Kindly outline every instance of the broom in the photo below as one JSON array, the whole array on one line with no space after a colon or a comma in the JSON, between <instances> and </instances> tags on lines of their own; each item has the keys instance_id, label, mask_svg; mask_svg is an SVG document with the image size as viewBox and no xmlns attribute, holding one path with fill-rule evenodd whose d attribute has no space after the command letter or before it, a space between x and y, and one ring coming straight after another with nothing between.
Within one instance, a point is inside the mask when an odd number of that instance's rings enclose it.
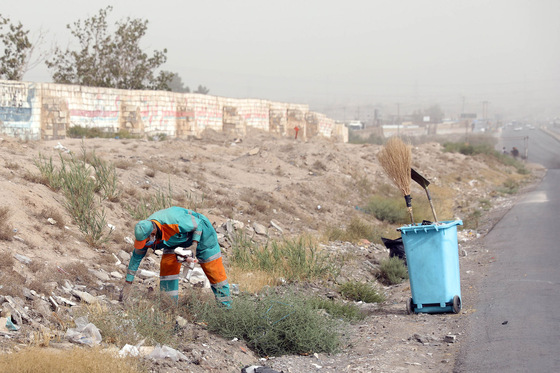
<instances>
[{"instance_id":1,"label":"broom","mask_svg":"<svg viewBox=\"0 0 560 373\"><path fill-rule=\"evenodd\" d=\"M403 194L412 224L414 224L413 212L412 211L410 191L411 179L411 146L406 144L399 137L392 137L387 142L378 155L379 162L386 173L392 181Z\"/></svg>"}]
</instances>

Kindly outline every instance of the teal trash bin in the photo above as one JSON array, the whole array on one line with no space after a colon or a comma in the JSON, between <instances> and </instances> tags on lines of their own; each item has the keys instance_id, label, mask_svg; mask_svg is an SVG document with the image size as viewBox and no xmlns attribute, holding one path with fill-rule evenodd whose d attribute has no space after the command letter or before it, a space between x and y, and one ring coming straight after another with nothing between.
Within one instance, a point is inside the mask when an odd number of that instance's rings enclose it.
<instances>
[{"instance_id":1,"label":"teal trash bin","mask_svg":"<svg viewBox=\"0 0 560 373\"><path fill-rule=\"evenodd\" d=\"M416 224L402 227L398 229L401 233L406 256L412 297L407 301L407 313L439 313L450 312L459 313L461 309L461 300L460 277L457 232L457 226L463 224L461 220L453 220L426 225Z\"/></svg>"}]
</instances>

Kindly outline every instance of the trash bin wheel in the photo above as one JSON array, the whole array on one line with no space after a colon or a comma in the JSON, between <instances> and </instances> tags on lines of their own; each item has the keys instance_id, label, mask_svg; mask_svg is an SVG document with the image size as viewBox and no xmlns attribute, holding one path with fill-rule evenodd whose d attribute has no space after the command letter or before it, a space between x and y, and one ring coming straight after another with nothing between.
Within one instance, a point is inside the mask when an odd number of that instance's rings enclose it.
<instances>
[{"instance_id":1,"label":"trash bin wheel","mask_svg":"<svg viewBox=\"0 0 560 373\"><path fill-rule=\"evenodd\" d=\"M406 308L407 314L412 314L414 309L413 301L412 298L409 298L406 304Z\"/></svg>"},{"instance_id":2,"label":"trash bin wheel","mask_svg":"<svg viewBox=\"0 0 560 373\"><path fill-rule=\"evenodd\" d=\"M458 313L461 311L461 300L459 296L457 295L456 294L453 298L453 312L457 314Z\"/></svg>"}]
</instances>

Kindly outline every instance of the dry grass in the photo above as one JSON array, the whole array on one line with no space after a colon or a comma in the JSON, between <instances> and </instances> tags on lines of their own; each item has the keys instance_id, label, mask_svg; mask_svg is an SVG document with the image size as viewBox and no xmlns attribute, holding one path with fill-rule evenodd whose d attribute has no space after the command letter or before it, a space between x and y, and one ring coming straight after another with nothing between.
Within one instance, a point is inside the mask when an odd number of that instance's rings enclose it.
<instances>
[{"instance_id":1,"label":"dry grass","mask_svg":"<svg viewBox=\"0 0 560 373\"><path fill-rule=\"evenodd\" d=\"M17 163L16 162L12 162L6 161L5 163L5 167L12 170L16 170L20 168L20 165Z\"/></svg>"},{"instance_id":2,"label":"dry grass","mask_svg":"<svg viewBox=\"0 0 560 373\"><path fill-rule=\"evenodd\" d=\"M28 171L26 171L23 176L23 179L30 182L43 185L48 186L48 179L45 175L39 174L35 174Z\"/></svg>"},{"instance_id":3,"label":"dry grass","mask_svg":"<svg viewBox=\"0 0 560 373\"><path fill-rule=\"evenodd\" d=\"M53 208L49 209L43 209L39 215L39 217L45 220L48 220L49 218L53 219L56 223L55 224L58 228L63 229L65 225L65 222L62 214L56 209L51 209Z\"/></svg>"},{"instance_id":4,"label":"dry grass","mask_svg":"<svg viewBox=\"0 0 560 373\"><path fill-rule=\"evenodd\" d=\"M2 222L2 224L0 224L0 241L11 241L13 238L14 233L12 227L8 222L10 215L10 208L6 206L1 206L0 209L0 222Z\"/></svg>"},{"instance_id":5,"label":"dry grass","mask_svg":"<svg viewBox=\"0 0 560 373\"><path fill-rule=\"evenodd\" d=\"M2 291L2 295L9 295L14 297L21 296L24 283L25 283L25 277L18 273L12 270L4 270L0 276L0 284L3 284Z\"/></svg>"},{"instance_id":6,"label":"dry grass","mask_svg":"<svg viewBox=\"0 0 560 373\"><path fill-rule=\"evenodd\" d=\"M54 268L48 266L44 263L38 260L34 260L28 265L30 270L35 275L31 278L28 278L26 286L31 289L36 291L36 292L48 295L54 290L54 281L53 276L56 272Z\"/></svg>"},{"instance_id":7,"label":"dry grass","mask_svg":"<svg viewBox=\"0 0 560 373\"><path fill-rule=\"evenodd\" d=\"M130 358L120 358L118 355L102 351L101 349L93 349L75 348L71 350L59 350L35 347L31 347L14 353L0 355L0 372L23 373L35 372L50 373L80 373L84 372L93 373L103 373L107 372L118 373L138 373L142 371L140 367L137 363L138 359Z\"/></svg>"},{"instance_id":8,"label":"dry grass","mask_svg":"<svg viewBox=\"0 0 560 373\"><path fill-rule=\"evenodd\" d=\"M115 167L120 169L127 170L130 168L134 167L135 163L129 160L125 159L118 159L113 163Z\"/></svg>"},{"instance_id":9,"label":"dry grass","mask_svg":"<svg viewBox=\"0 0 560 373\"><path fill-rule=\"evenodd\" d=\"M0 272L11 271L15 263L15 260L12 255L8 254L2 254L4 255L0 255Z\"/></svg>"},{"instance_id":10,"label":"dry grass","mask_svg":"<svg viewBox=\"0 0 560 373\"><path fill-rule=\"evenodd\" d=\"M88 271L89 267L81 262L73 262L63 266L59 269L59 273L61 273L63 279L67 279L75 283L87 284L94 284L96 280L94 276Z\"/></svg>"},{"instance_id":11,"label":"dry grass","mask_svg":"<svg viewBox=\"0 0 560 373\"><path fill-rule=\"evenodd\" d=\"M252 293L258 293L265 287L278 285L278 280L276 276L270 272L257 270L248 272L238 267L229 265L227 271L229 284L238 284L240 291Z\"/></svg>"}]
</instances>

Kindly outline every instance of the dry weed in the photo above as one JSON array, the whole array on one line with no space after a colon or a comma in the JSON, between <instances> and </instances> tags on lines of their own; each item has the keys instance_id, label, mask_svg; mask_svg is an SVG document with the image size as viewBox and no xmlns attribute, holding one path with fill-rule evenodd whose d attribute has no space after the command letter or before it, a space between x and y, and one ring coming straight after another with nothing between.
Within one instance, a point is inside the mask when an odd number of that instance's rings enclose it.
<instances>
[{"instance_id":1,"label":"dry weed","mask_svg":"<svg viewBox=\"0 0 560 373\"><path fill-rule=\"evenodd\" d=\"M115 161L114 164L115 167L120 169L127 170L130 168L134 167L134 163L132 161L125 159L119 159Z\"/></svg>"},{"instance_id":2,"label":"dry weed","mask_svg":"<svg viewBox=\"0 0 560 373\"><path fill-rule=\"evenodd\" d=\"M274 274L264 271L259 271L257 270L249 272L235 266L228 266L228 276L230 284L237 284L241 292L242 291L252 293L258 293L265 287L278 285L278 279Z\"/></svg>"},{"instance_id":3,"label":"dry weed","mask_svg":"<svg viewBox=\"0 0 560 373\"><path fill-rule=\"evenodd\" d=\"M16 170L20 168L20 165L18 163L6 161L5 163L5 167L12 170Z\"/></svg>"},{"instance_id":4,"label":"dry weed","mask_svg":"<svg viewBox=\"0 0 560 373\"><path fill-rule=\"evenodd\" d=\"M61 350L33 347L9 354L4 354L0 355L0 371L4 372L21 373L32 372L55 373L69 373L78 372L101 373L109 372L116 373L137 373L141 371L136 358L122 358L115 354L98 349L85 349L76 347L71 350Z\"/></svg>"},{"instance_id":5,"label":"dry weed","mask_svg":"<svg viewBox=\"0 0 560 373\"><path fill-rule=\"evenodd\" d=\"M11 241L13 238L14 234L12 226L8 223L8 222L10 215L10 208L6 206L2 206L1 208L0 206L0 222L2 222L2 224L0 224L0 241Z\"/></svg>"}]
</instances>

